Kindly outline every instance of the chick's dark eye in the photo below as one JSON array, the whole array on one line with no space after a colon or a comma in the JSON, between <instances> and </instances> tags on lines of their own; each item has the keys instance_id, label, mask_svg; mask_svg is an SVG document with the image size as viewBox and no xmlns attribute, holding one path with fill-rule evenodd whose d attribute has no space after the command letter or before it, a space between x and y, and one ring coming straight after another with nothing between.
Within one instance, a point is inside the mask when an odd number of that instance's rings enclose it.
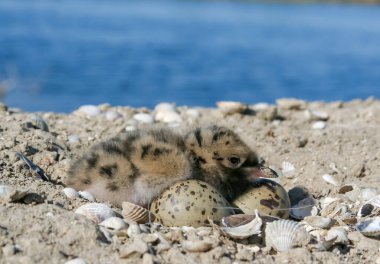
<instances>
[{"instance_id":1,"label":"chick's dark eye","mask_svg":"<svg viewBox=\"0 0 380 264\"><path fill-rule=\"evenodd\" d=\"M231 156L233 157L229 157L229 160L231 164L236 165L240 163L240 158L236 156Z\"/></svg>"}]
</instances>

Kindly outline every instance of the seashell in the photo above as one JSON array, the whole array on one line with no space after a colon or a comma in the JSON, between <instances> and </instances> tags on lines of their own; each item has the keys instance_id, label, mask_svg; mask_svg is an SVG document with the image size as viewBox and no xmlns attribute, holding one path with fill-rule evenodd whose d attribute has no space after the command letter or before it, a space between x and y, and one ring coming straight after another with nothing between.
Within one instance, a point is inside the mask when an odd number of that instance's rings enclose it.
<instances>
[{"instance_id":1,"label":"seashell","mask_svg":"<svg viewBox=\"0 0 380 264\"><path fill-rule=\"evenodd\" d=\"M146 209L138 205L131 203L127 202L123 202L122 205L123 210L122 211L122 216L126 219L134 221L138 223L140 223L144 224L148 222L152 222L155 218L153 214Z\"/></svg>"},{"instance_id":2,"label":"seashell","mask_svg":"<svg viewBox=\"0 0 380 264\"><path fill-rule=\"evenodd\" d=\"M296 170L295 169L294 165L289 162L285 161L283 162L282 163L282 169L281 169L284 174L287 174L292 172Z\"/></svg>"},{"instance_id":3,"label":"seashell","mask_svg":"<svg viewBox=\"0 0 380 264\"><path fill-rule=\"evenodd\" d=\"M328 218L320 216L308 216L304 218L304 221L311 226L315 228L319 228L326 229L332 226L334 222L331 218Z\"/></svg>"},{"instance_id":4,"label":"seashell","mask_svg":"<svg viewBox=\"0 0 380 264\"><path fill-rule=\"evenodd\" d=\"M309 109L305 111L305 117L309 120L313 121L316 120L322 121L326 121L330 118L329 117L328 113L322 111L312 110Z\"/></svg>"},{"instance_id":5,"label":"seashell","mask_svg":"<svg viewBox=\"0 0 380 264\"><path fill-rule=\"evenodd\" d=\"M129 228L128 226L127 233L128 237L130 237L130 238L142 233L141 230L141 229L138 224L132 222L130 223L129 224Z\"/></svg>"},{"instance_id":6,"label":"seashell","mask_svg":"<svg viewBox=\"0 0 380 264\"><path fill-rule=\"evenodd\" d=\"M106 120L111 121L113 121L117 119L122 117L122 116L119 112L115 111L107 111L107 113L106 111L104 115L106 119Z\"/></svg>"},{"instance_id":7,"label":"seashell","mask_svg":"<svg viewBox=\"0 0 380 264\"><path fill-rule=\"evenodd\" d=\"M330 249L334 244L338 237L336 234L335 236L325 237L320 237L317 245L315 245L315 249L319 251L326 251Z\"/></svg>"},{"instance_id":8,"label":"seashell","mask_svg":"<svg viewBox=\"0 0 380 264\"><path fill-rule=\"evenodd\" d=\"M365 204L361 206L358 212L358 217L365 217L371 215L372 211L376 208L371 204Z\"/></svg>"},{"instance_id":9,"label":"seashell","mask_svg":"<svg viewBox=\"0 0 380 264\"><path fill-rule=\"evenodd\" d=\"M79 191L78 193L80 197L85 199L91 202L94 202L95 201L95 197L89 192L85 191Z\"/></svg>"},{"instance_id":10,"label":"seashell","mask_svg":"<svg viewBox=\"0 0 380 264\"><path fill-rule=\"evenodd\" d=\"M323 209L324 209L331 204L337 203L341 201L341 198L333 197L335 198L331 197L326 197L320 200L320 204L322 208Z\"/></svg>"},{"instance_id":11,"label":"seashell","mask_svg":"<svg viewBox=\"0 0 380 264\"><path fill-rule=\"evenodd\" d=\"M241 214L237 214L233 215L227 216L222 219L222 226L227 227L235 227L239 226L244 225L252 221L256 217L255 215ZM265 222L271 222L276 221L282 219L277 217L266 215L260 214L261 219Z\"/></svg>"},{"instance_id":12,"label":"seashell","mask_svg":"<svg viewBox=\"0 0 380 264\"><path fill-rule=\"evenodd\" d=\"M226 114L242 113L248 109L248 105L240 102L232 101L220 101L216 103L219 109L220 109Z\"/></svg>"},{"instance_id":13,"label":"seashell","mask_svg":"<svg viewBox=\"0 0 380 264\"><path fill-rule=\"evenodd\" d=\"M375 237L380 236L380 217L376 217L374 218L370 218L366 220L358 222L355 227L359 231L364 235L370 237Z\"/></svg>"},{"instance_id":14,"label":"seashell","mask_svg":"<svg viewBox=\"0 0 380 264\"><path fill-rule=\"evenodd\" d=\"M266 246L273 247L277 251L281 252L288 251L292 248L297 246L301 246L305 245L309 243L310 237L305 228L298 223L294 221L288 220L279 220L274 222L268 223L265 230L265 240Z\"/></svg>"},{"instance_id":15,"label":"seashell","mask_svg":"<svg viewBox=\"0 0 380 264\"><path fill-rule=\"evenodd\" d=\"M362 201L366 201L370 200L375 197L376 197L377 194L377 190L374 188L364 188L366 189L361 190L358 198ZM378 198L379 200L380 200L380 198ZM380 201L378 202L380 203Z\"/></svg>"},{"instance_id":16,"label":"seashell","mask_svg":"<svg viewBox=\"0 0 380 264\"><path fill-rule=\"evenodd\" d=\"M175 112L176 110L176 104L174 103L160 103L156 105L154 109L156 112L161 111L171 111Z\"/></svg>"},{"instance_id":17,"label":"seashell","mask_svg":"<svg viewBox=\"0 0 380 264\"><path fill-rule=\"evenodd\" d=\"M79 196L78 192L75 189L71 188L65 188L62 190L67 197L71 199L76 198L80 197Z\"/></svg>"},{"instance_id":18,"label":"seashell","mask_svg":"<svg viewBox=\"0 0 380 264\"><path fill-rule=\"evenodd\" d=\"M44 120L41 116L34 114L30 117L30 118L32 126L35 128L40 129L47 132L49 131L47 123Z\"/></svg>"},{"instance_id":19,"label":"seashell","mask_svg":"<svg viewBox=\"0 0 380 264\"><path fill-rule=\"evenodd\" d=\"M336 237L335 243L342 244L349 244L349 240L348 238L347 231L342 227L334 227L328 231L326 238L326 240L330 240L335 237Z\"/></svg>"},{"instance_id":20,"label":"seashell","mask_svg":"<svg viewBox=\"0 0 380 264\"><path fill-rule=\"evenodd\" d=\"M183 241L182 244L183 249L184 249L189 252L204 252L209 251L212 247L213 244L210 242L202 240L198 241L191 241L185 240L187 241Z\"/></svg>"},{"instance_id":21,"label":"seashell","mask_svg":"<svg viewBox=\"0 0 380 264\"><path fill-rule=\"evenodd\" d=\"M79 136L77 135L69 135L68 138L69 143L71 144L75 144L80 142L81 141Z\"/></svg>"},{"instance_id":22,"label":"seashell","mask_svg":"<svg viewBox=\"0 0 380 264\"><path fill-rule=\"evenodd\" d=\"M106 241L110 243L113 241L112 236L113 238L113 233L108 229L102 226L99 226L98 231L99 229L99 231L103 236Z\"/></svg>"},{"instance_id":23,"label":"seashell","mask_svg":"<svg viewBox=\"0 0 380 264\"><path fill-rule=\"evenodd\" d=\"M318 121L314 123L313 122L312 129L319 130L326 128L326 122L324 121Z\"/></svg>"},{"instance_id":24,"label":"seashell","mask_svg":"<svg viewBox=\"0 0 380 264\"><path fill-rule=\"evenodd\" d=\"M180 123L182 122L182 118L181 117L177 112L173 111L168 111L164 110L166 111L160 111L156 112L155 119L157 121L167 123Z\"/></svg>"},{"instance_id":25,"label":"seashell","mask_svg":"<svg viewBox=\"0 0 380 264\"><path fill-rule=\"evenodd\" d=\"M75 213L80 214L85 216L89 219L97 223L99 223L111 217L115 216L115 214L112 209L108 206L104 204L100 203L89 203L81 206L75 210Z\"/></svg>"},{"instance_id":26,"label":"seashell","mask_svg":"<svg viewBox=\"0 0 380 264\"><path fill-rule=\"evenodd\" d=\"M5 185L0 185L0 202L16 202L22 199L28 194L27 191L20 191L13 188L9 186Z\"/></svg>"},{"instance_id":27,"label":"seashell","mask_svg":"<svg viewBox=\"0 0 380 264\"><path fill-rule=\"evenodd\" d=\"M94 117L100 114L101 112L101 111L97 106L93 105L84 105L74 112L75 113L81 115L83 115L89 117Z\"/></svg>"},{"instance_id":28,"label":"seashell","mask_svg":"<svg viewBox=\"0 0 380 264\"><path fill-rule=\"evenodd\" d=\"M79 258L75 258L75 259L70 260L64 263L67 264L88 264L88 262L83 259Z\"/></svg>"},{"instance_id":29,"label":"seashell","mask_svg":"<svg viewBox=\"0 0 380 264\"><path fill-rule=\"evenodd\" d=\"M317 207L318 203L315 199L311 197L307 197L298 202L296 205L292 206L290 213L290 216L295 219L301 220L308 216L316 215L318 211Z\"/></svg>"},{"instance_id":30,"label":"seashell","mask_svg":"<svg viewBox=\"0 0 380 264\"><path fill-rule=\"evenodd\" d=\"M99 225L111 230L120 231L118 230L126 229L128 226L124 220L118 217L111 217L101 222Z\"/></svg>"},{"instance_id":31,"label":"seashell","mask_svg":"<svg viewBox=\"0 0 380 264\"><path fill-rule=\"evenodd\" d=\"M247 238L253 235L256 235L261 233L262 220L259 215L257 210L255 210L255 218L248 223L246 224L234 227L222 227L222 231L227 235L232 238L239 239Z\"/></svg>"},{"instance_id":32,"label":"seashell","mask_svg":"<svg viewBox=\"0 0 380 264\"><path fill-rule=\"evenodd\" d=\"M196 118L200 117L201 115L199 111L195 109L188 109L186 112L186 113L189 117Z\"/></svg>"},{"instance_id":33,"label":"seashell","mask_svg":"<svg viewBox=\"0 0 380 264\"><path fill-rule=\"evenodd\" d=\"M325 174L322 176L323 180L324 180L329 183L335 186L339 186L339 184L335 177L331 176L333 175L327 174Z\"/></svg>"},{"instance_id":34,"label":"seashell","mask_svg":"<svg viewBox=\"0 0 380 264\"><path fill-rule=\"evenodd\" d=\"M141 123L150 124L154 122L154 118L149 114L145 113L138 113L134 115L133 118Z\"/></svg>"},{"instance_id":35,"label":"seashell","mask_svg":"<svg viewBox=\"0 0 380 264\"><path fill-rule=\"evenodd\" d=\"M154 243L158 241L159 239L159 238L158 234L154 233L155 234L142 234L141 237L142 240L147 243Z\"/></svg>"}]
</instances>

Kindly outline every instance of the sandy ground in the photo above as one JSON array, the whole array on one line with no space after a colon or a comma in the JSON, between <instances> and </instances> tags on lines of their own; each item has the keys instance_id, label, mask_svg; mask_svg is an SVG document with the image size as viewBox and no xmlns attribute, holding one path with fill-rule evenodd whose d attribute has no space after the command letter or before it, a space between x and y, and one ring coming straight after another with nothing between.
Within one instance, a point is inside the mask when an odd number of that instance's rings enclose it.
<instances>
[{"instance_id":1,"label":"sandy ground","mask_svg":"<svg viewBox=\"0 0 380 264\"><path fill-rule=\"evenodd\" d=\"M62 263L78 257L90 263L241 263L254 261L264 263L380 263L380 239L365 237L348 224L348 242L334 244L330 249L323 251L314 250L311 246L293 249L289 252L281 253L269 249L262 244L253 244L251 239L233 240L225 237L210 227L196 229L182 228L169 229L155 225L150 229L142 226L143 231L162 234L169 243L169 247L159 247L160 242L150 240L145 233L129 237L116 235L107 238L95 223L73 212L77 207L88 202L81 198L70 199L63 194L63 182L70 163L91 145L112 136L127 128L149 126L134 119L136 113L154 114L153 110L99 105L101 112L91 117L79 110L70 114L38 113L48 124L48 132L33 126L33 113L27 113L0 105L0 185L8 185L20 191L27 191L28 195L19 201L0 203L0 263ZM275 105L252 105L243 113L226 114L223 110L216 108L198 108L176 107L182 121L167 124L180 131L194 126L216 124L225 125L233 129L269 164L281 169L284 162L291 162L295 170L284 174L280 182L287 191L302 184L317 200L327 197L343 197L341 186L352 186L359 194L368 188L380 194L380 101L370 98L362 101L324 103L284 100ZM35 178L23 162L15 155L16 151L21 152L49 174L53 182L43 181ZM213 245L204 252L189 252L181 246L184 240L207 239ZM132 253L128 258L121 258L130 245L138 241L146 241L147 249ZM349 211L355 214L365 199L357 196L351 201L344 199ZM322 179L323 174L331 174L337 181L336 187ZM313 128L317 119L326 119L325 114L329 115L324 128ZM324 112L314 118L307 115L308 109Z\"/></svg>"}]
</instances>

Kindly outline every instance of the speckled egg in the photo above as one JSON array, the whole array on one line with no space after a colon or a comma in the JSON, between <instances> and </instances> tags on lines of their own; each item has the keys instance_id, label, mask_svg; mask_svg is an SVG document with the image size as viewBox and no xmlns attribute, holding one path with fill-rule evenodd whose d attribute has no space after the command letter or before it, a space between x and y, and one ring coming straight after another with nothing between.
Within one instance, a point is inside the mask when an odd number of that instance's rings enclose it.
<instances>
[{"instance_id":1,"label":"speckled egg","mask_svg":"<svg viewBox=\"0 0 380 264\"><path fill-rule=\"evenodd\" d=\"M159 197L152 201L150 208L150 211L155 214L156 220L166 226L191 226L196 227L208 225L209 223L208 219L212 219L217 224L225 216L233 214L231 206L221 194L209 184L196 180L188 180L186 181L182 181L175 184L163 192Z\"/></svg>"},{"instance_id":2,"label":"speckled egg","mask_svg":"<svg viewBox=\"0 0 380 264\"><path fill-rule=\"evenodd\" d=\"M273 181L266 179L258 179L253 183L251 188L247 191L235 199L232 203L241 209L244 213L249 214L254 214L254 210L258 209L260 213L280 217L285 219L289 217L290 207L290 200L288 195L285 189L279 184Z\"/></svg>"}]
</instances>

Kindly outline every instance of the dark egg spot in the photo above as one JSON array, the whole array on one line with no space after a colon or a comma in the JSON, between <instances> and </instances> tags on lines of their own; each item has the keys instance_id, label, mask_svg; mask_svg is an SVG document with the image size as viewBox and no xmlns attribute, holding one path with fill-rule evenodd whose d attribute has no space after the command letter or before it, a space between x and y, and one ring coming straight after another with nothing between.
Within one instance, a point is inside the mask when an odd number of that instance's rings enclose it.
<instances>
[{"instance_id":1,"label":"dark egg spot","mask_svg":"<svg viewBox=\"0 0 380 264\"><path fill-rule=\"evenodd\" d=\"M191 195L195 195L195 192L193 191L190 192Z\"/></svg>"},{"instance_id":2,"label":"dark egg spot","mask_svg":"<svg viewBox=\"0 0 380 264\"><path fill-rule=\"evenodd\" d=\"M215 213L219 210L217 208L212 208L213 213Z\"/></svg>"}]
</instances>

